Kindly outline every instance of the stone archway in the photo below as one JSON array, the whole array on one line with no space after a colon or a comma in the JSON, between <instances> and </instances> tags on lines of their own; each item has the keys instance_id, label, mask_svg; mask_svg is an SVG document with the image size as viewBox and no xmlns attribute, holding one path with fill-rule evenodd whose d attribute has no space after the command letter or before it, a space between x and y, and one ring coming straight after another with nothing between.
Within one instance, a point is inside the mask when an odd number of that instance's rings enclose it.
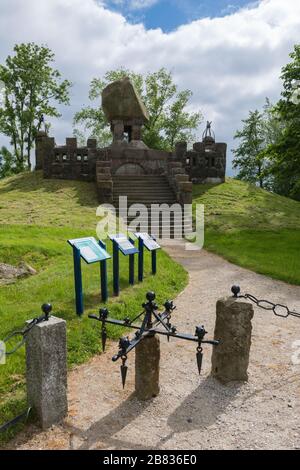
<instances>
[{"instance_id":1,"label":"stone archway","mask_svg":"<svg viewBox=\"0 0 300 470\"><path fill-rule=\"evenodd\" d=\"M134 163L125 163L118 167L115 173L115 176L138 176L145 175L146 173L144 169L141 165Z\"/></svg>"}]
</instances>

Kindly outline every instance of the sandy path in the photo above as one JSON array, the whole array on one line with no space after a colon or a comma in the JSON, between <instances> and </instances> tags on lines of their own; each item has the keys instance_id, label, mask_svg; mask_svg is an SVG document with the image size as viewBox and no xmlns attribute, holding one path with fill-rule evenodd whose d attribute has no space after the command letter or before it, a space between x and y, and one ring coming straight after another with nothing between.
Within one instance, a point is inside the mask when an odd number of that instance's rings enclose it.
<instances>
[{"instance_id":1,"label":"sandy path","mask_svg":"<svg viewBox=\"0 0 300 470\"><path fill-rule=\"evenodd\" d=\"M28 449L250 449L300 448L300 365L292 364L293 342L300 339L300 320L292 317L285 319L275 317L272 313L256 308L253 323L253 334L248 383L223 386L209 377L211 347L206 345L202 377L198 376L195 357L195 345L172 339L168 345L166 338L161 339L162 356L161 365L161 394L149 403L140 403L134 396L134 356L130 354L128 376L125 392L121 389L118 364L111 363L111 356L116 350L116 343L111 343L106 353L73 370L69 375L69 415L63 424L44 432L31 425L11 443L7 448ZM166 250L188 270L190 277L189 285L176 299L177 308L173 315L173 322L181 331L194 332L195 324L204 324L211 338L213 334L216 300L229 294L232 283L239 283L243 289L261 298L266 298L287 304L292 309L300 311L300 288L267 278L231 264L219 257L204 251L185 251L179 244L167 246Z\"/></svg>"}]
</instances>

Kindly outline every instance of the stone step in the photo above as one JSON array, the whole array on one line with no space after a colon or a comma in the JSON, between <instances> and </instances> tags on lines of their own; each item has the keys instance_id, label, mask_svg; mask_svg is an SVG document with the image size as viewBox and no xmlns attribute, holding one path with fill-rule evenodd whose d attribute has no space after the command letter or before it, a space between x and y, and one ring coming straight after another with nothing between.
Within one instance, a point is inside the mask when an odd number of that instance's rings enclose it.
<instances>
[{"instance_id":1,"label":"stone step","mask_svg":"<svg viewBox=\"0 0 300 470\"><path fill-rule=\"evenodd\" d=\"M166 176L164 175L113 175L113 178L116 180L140 180L165 179Z\"/></svg>"},{"instance_id":2,"label":"stone step","mask_svg":"<svg viewBox=\"0 0 300 470\"><path fill-rule=\"evenodd\" d=\"M174 203L174 201L167 199L166 199L161 198L156 200L154 199L142 199L138 201L134 200L127 199L127 207L129 207L136 204L139 204L147 207L147 209L151 207L151 205L158 205L165 204L171 207ZM119 204L119 200L118 200L113 199L113 203L116 208Z\"/></svg>"},{"instance_id":3,"label":"stone step","mask_svg":"<svg viewBox=\"0 0 300 470\"><path fill-rule=\"evenodd\" d=\"M158 184L152 185L145 185L147 184L141 185L136 185L135 183L133 187L132 183L128 183L127 185L117 185L113 183L114 190L117 191L125 191L142 192L147 190L150 191L158 190L167 191L172 193L173 192L171 188L167 185L163 185L163 186Z\"/></svg>"},{"instance_id":4,"label":"stone step","mask_svg":"<svg viewBox=\"0 0 300 470\"><path fill-rule=\"evenodd\" d=\"M130 194L138 196L146 194L152 195L153 194L169 195L173 195L173 193L170 189L166 188L167 189L162 188L158 188L157 190L153 188L141 188L140 190L136 188L133 189L129 188L125 188L119 189L114 187L114 191L118 193L118 195L125 195Z\"/></svg>"}]
</instances>

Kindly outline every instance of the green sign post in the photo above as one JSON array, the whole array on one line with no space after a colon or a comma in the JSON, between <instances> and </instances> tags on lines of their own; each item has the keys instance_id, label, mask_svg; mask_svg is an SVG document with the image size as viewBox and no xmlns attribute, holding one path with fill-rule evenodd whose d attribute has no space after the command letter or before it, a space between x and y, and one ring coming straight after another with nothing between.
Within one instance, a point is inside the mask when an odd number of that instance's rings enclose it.
<instances>
[{"instance_id":1,"label":"green sign post","mask_svg":"<svg viewBox=\"0 0 300 470\"><path fill-rule=\"evenodd\" d=\"M72 239L67 241L73 247L74 273L76 308L76 314L80 316L84 313L83 294L82 279L81 262L81 258L88 264L92 264L98 262L100 262L101 297L103 302L106 302L108 297L107 278L107 259L112 258L107 251L105 243L100 240L99 242L93 237L85 237L87 238Z\"/></svg>"},{"instance_id":2,"label":"green sign post","mask_svg":"<svg viewBox=\"0 0 300 470\"><path fill-rule=\"evenodd\" d=\"M113 246L113 289L115 295L119 295L120 290L119 271L119 251L125 256L129 256L129 284L132 285L134 284L134 254L138 253L138 249L134 246L134 242L130 239L129 241L124 234L119 233L117 234L111 235L108 237L112 240Z\"/></svg>"},{"instance_id":3,"label":"green sign post","mask_svg":"<svg viewBox=\"0 0 300 470\"><path fill-rule=\"evenodd\" d=\"M138 278L141 283L143 281L144 273L144 247L151 252L152 270L152 274L155 275L157 271L157 256L156 251L161 247L152 236L147 233L136 232L134 235L137 237L138 241L139 250L138 271Z\"/></svg>"}]
</instances>

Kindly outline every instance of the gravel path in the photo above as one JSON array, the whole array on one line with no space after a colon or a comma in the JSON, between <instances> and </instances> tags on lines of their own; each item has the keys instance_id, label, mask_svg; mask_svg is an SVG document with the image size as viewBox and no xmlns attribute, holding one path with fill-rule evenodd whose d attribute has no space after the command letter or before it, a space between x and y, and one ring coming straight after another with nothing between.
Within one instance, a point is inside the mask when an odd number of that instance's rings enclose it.
<instances>
[{"instance_id":1,"label":"gravel path","mask_svg":"<svg viewBox=\"0 0 300 470\"><path fill-rule=\"evenodd\" d=\"M198 376L195 356L195 344L161 338L161 394L148 403L139 403L134 395L134 356L130 354L128 362L129 367L125 392L120 386L119 365L111 363L111 357L116 350L116 344L112 343L105 354L94 358L86 364L78 367L69 374L69 415L62 425L53 427L45 433L31 425L6 447L12 449L231 449L283 449L300 448L300 365L293 365L292 358L294 341L300 340L300 320L292 317L285 319L274 317L272 313L255 308L252 343L248 383L223 386L209 376L211 347L204 347L204 363L201 377ZM188 270L190 278L187 288L176 299L177 308L173 315L173 322L181 331L194 332L195 324L204 324L209 336L213 336L216 300L229 294L231 285L238 282L244 291L288 305L292 309L300 311L300 287L292 286L257 274L229 263L221 258L205 251L185 251L179 243L166 246L167 251Z\"/></svg>"}]
</instances>

